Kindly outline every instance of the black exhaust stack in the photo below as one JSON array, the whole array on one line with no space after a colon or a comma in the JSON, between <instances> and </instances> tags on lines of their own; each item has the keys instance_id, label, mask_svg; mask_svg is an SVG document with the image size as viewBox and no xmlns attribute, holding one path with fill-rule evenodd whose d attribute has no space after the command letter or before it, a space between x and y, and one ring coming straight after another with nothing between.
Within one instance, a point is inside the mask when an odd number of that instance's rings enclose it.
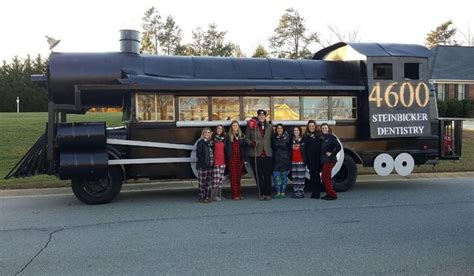
<instances>
[{"instance_id":1,"label":"black exhaust stack","mask_svg":"<svg viewBox=\"0 0 474 276\"><path fill-rule=\"evenodd\" d=\"M135 30L120 30L120 52L125 53L130 53L139 54L140 48L140 32L139 32Z\"/></svg>"}]
</instances>

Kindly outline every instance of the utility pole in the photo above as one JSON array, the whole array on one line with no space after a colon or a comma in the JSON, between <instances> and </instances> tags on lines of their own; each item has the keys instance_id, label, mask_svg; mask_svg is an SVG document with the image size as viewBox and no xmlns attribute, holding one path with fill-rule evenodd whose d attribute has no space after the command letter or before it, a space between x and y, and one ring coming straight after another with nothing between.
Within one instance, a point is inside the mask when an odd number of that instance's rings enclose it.
<instances>
[{"instance_id":1,"label":"utility pole","mask_svg":"<svg viewBox=\"0 0 474 276\"><path fill-rule=\"evenodd\" d=\"M17 106L17 113L19 113L19 104L20 100L18 96L17 96L16 100Z\"/></svg>"}]
</instances>

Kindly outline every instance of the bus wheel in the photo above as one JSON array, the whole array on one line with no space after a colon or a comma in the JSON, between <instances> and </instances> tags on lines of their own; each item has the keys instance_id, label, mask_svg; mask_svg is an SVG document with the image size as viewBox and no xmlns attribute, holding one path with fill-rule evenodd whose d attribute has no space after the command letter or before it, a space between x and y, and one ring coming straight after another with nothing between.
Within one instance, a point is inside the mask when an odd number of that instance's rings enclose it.
<instances>
[{"instance_id":1,"label":"bus wheel","mask_svg":"<svg viewBox=\"0 0 474 276\"><path fill-rule=\"evenodd\" d=\"M109 169L109 174L107 179L93 180L77 179L73 179L71 182L73 192L78 199L84 203L90 205L103 204L108 203L113 200L119 195L122 185L123 180L123 176L121 170L116 166L110 166Z\"/></svg>"},{"instance_id":2,"label":"bus wheel","mask_svg":"<svg viewBox=\"0 0 474 276\"><path fill-rule=\"evenodd\" d=\"M341 168L337 174L332 178L333 182L333 186L336 192L343 192L347 191L352 188L355 184L357 177L357 167L355 162L349 155L345 155L343 164Z\"/></svg>"}]
</instances>

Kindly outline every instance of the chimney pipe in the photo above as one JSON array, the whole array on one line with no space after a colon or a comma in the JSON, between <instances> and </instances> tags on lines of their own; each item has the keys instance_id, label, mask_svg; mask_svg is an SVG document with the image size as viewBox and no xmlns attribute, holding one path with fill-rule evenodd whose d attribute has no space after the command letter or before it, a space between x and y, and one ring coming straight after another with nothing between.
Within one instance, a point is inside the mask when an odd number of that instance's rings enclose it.
<instances>
[{"instance_id":1,"label":"chimney pipe","mask_svg":"<svg viewBox=\"0 0 474 276\"><path fill-rule=\"evenodd\" d=\"M120 52L125 53L130 53L139 54L140 44L140 32L135 30L120 30Z\"/></svg>"}]
</instances>

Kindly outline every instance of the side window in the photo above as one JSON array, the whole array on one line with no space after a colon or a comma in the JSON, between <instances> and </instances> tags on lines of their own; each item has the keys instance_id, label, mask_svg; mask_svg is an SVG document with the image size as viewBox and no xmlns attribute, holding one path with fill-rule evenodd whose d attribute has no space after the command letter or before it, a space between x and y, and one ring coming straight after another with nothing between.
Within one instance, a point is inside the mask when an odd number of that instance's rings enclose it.
<instances>
[{"instance_id":1,"label":"side window","mask_svg":"<svg viewBox=\"0 0 474 276\"><path fill-rule=\"evenodd\" d=\"M208 108L208 97L179 97L179 121L209 121Z\"/></svg>"},{"instance_id":2,"label":"side window","mask_svg":"<svg viewBox=\"0 0 474 276\"><path fill-rule=\"evenodd\" d=\"M136 96L136 117L138 121L175 121L174 100L174 95L160 95L149 93L137 93Z\"/></svg>"},{"instance_id":3,"label":"side window","mask_svg":"<svg viewBox=\"0 0 474 276\"><path fill-rule=\"evenodd\" d=\"M156 111L155 94L136 94L136 117L138 121L152 121L156 120Z\"/></svg>"},{"instance_id":4,"label":"side window","mask_svg":"<svg viewBox=\"0 0 474 276\"><path fill-rule=\"evenodd\" d=\"M334 120L352 120L357 119L357 98L355 97L332 97L331 102L331 118Z\"/></svg>"},{"instance_id":5,"label":"side window","mask_svg":"<svg viewBox=\"0 0 474 276\"><path fill-rule=\"evenodd\" d=\"M418 63L405 63L404 66L404 78L406 79L415 80L419 80L420 78L420 64Z\"/></svg>"},{"instance_id":6,"label":"side window","mask_svg":"<svg viewBox=\"0 0 474 276\"><path fill-rule=\"evenodd\" d=\"M327 120L329 117L329 112L328 97L303 97L303 120L307 120L311 119L318 120Z\"/></svg>"},{"instance_id":7,"label":"side window","mask_svg":"<svg viewBox=\"0 0 474 276\"><path fill-rule=\"evenodd\" d=\"M392 64L386 63L381 63L377 64L373 64L373 73L374 79L388 80L392 80L393 78L393 71Z\"/></svg>"},{"instance_id":8,"label":"side window","mask_svg":"<svg viewBox=\"0 0 474 276\"><path fill-rule=\"evenodd\" d=\"M271 119L270 118L270 97L243 97L243 109L245 121L246 120L250 119L255 116L258 109L263 109L267 111L267 120Z\"/></svg>"},{"instance_id":9,"label":"side window","mask_svg":"<svg viewBox=\"0 0 474 276\"><path fill-rule=\"evenodd\" d=\"M437 99L443 101L447 98L444 97L446 96L445 89L445 85L441 83L436 85L437 89Z\"/></svg>"},{"instance_id":10,"label":"side window","mask_svg":"<svg viewBox=\"0 0 474 276\"><path fill-rule=\"evenodd\" d=\"M211 102L212 100L212 120L239 120L240 116L240 104L239 97L212 97Z\"/></svg>"},{"instance_id":11,"label":"side window","mask_svg":"<svg viewBox=\"0 0 474 276\"><path fill-rule=\"evenodd\" d=\"M300 106L299 101L299 97L273 97L273 113L274 111L273 118L275 120L300 120L299 108Z\"/></svg>"}]
</instances>

